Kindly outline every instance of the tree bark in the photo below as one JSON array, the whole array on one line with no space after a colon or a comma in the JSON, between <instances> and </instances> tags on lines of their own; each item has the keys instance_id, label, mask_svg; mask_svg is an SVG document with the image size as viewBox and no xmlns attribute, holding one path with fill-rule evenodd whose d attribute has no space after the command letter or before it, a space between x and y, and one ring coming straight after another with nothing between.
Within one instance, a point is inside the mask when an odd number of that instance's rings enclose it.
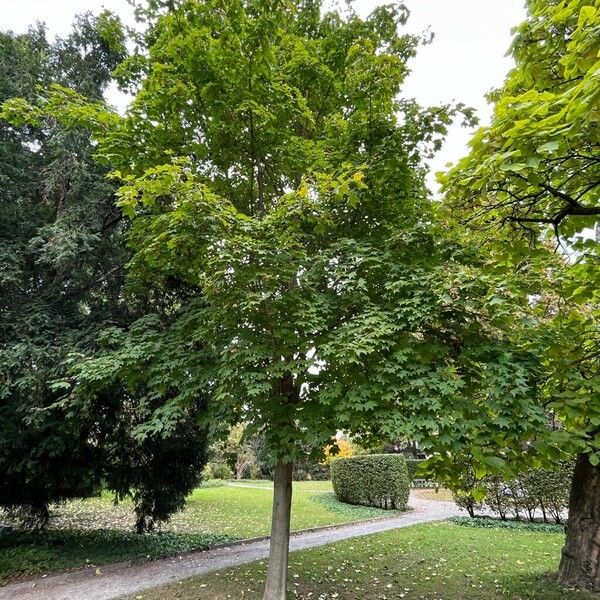
<instances>
[{"instance_id":1,"label":"tree bark","mask_svg":"<svg viewBox=\"0 0 600 600\"><path fill-rule=\"evenodd\" d=\"M274 489L269 561L263 600L286 600L287 573L289 550L290 521L292 492L292 463L286 463L279 459L274 474Z\"/></svg>"},{"instance_id":2,"label":"tree bark","mask_svg":"<svg viewBox=\"0 0 600 600\"><path fill-rule=\"evenodd\" d=\"M567 535L559 569L559 582L564 585L594 592L600 592L600 466L592 466L586 453L578 456L574 473L570 495L568 519L566 529Z\"/></svg>"}]
</instances>

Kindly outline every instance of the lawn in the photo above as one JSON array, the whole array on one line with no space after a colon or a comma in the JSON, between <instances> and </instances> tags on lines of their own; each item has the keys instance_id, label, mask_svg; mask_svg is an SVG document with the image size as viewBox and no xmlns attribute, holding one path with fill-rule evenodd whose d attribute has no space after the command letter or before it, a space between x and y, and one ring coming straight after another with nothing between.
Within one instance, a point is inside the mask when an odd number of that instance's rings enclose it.
<instances>
[{"instance_id":1,"label":"lawn","mask_svg":"<svg viewBox=\"0 0 600 600\"><path fill-rule=\"evenodd\" d=\"M416 490L417 495L423 499L437 501L454 502L453 496L451 491L447 489L443 488L437 489L420 489Z\"/></svg>"},{"instance_id":2,"label":"lawn","mask_svg":"<svg viewBox=\"0 0 600 600\"><path fill-rule=\"evenodd\" d=\"M560 588L553 582L553 573L557 567L564 538L563 534L503 529L490 529L466 527L448 522L416 526L340 542L319 548L290 554L290 598L306 600L533 600L591 600L593 596ZM224 600L229 599L260 600L266 564L262 561L130 596L127 600Z\"/></svg>"},{"instance_id":3,"label":"lawn","mask_svg":"<svg viewBox=\"0 0 600 600\"><path fill-rule=\"evenodd\" d=\"M268 535L271 515L272 482L253 482L228 486L196 489L190 496L185 510L179 513L157 533L141 536L130 533L134 520L131 503L125 502L115 507L108 493L99 498L82 501L75 501L53 508L52 528L44 534L14 532L0 537L0 582L14 576L32 575L73 568L100 565L108 562L142 560L167 556L189 550L204 549L221 542ZM294 486L292 530L352 522L372 518L392 516L398 512L342 504L335 499L329 482L296 482Z\"/></svg>"}]
</instances>

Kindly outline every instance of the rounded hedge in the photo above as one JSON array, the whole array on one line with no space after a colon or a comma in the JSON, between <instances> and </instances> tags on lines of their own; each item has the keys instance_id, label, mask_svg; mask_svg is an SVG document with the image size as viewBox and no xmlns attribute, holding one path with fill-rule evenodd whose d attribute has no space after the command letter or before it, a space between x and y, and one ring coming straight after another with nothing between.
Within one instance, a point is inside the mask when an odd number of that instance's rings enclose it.
<instances>
[{"instance_id":1,"label":"rounded hedge","mask_svg":"<svg viewBox=\"0 0 600 600\"><path fill-rule=\"evenodd\" d=\"M406 463L404 456L397 454L379 454L377 455L363 455L334 459L331 463L331 473L333 488L337 498L342 502L388 509L406 510L408 502L410 483Z\"/></svg>"}]
</instances>

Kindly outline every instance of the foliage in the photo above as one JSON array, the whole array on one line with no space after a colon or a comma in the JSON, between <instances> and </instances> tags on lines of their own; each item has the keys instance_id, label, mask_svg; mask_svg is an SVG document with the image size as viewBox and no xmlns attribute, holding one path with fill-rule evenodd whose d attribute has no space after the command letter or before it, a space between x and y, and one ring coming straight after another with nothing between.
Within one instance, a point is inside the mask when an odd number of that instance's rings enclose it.
<instances>
[{"instance_id":1,"label":"foliage","mask_svg":"<svg viewBox=\"0 0 600 600\"><path fill-rule=\"evenodd\" d=\"M504 482L501 478L494 477L485 480L483 483L485 491L485 505L493 512L498 514L502 520L506 520L508 515L508 511L517 507L513 501L515 497L513 490L509 482Z\"/></svg>"},{"instance_id":2,"label":"foliage","mask_svg":"<svg viewBox=\"0 0 600 600\"><path fill-rule=\"evenodd\" d=\"M188 326L178 328L199 359L186 386L194 392L177 395L184 405L195 393L209 398L211 424L244 422L262 436L271 455L286 461L303 459L307 448L317 457L339 428L379 440L408 436L428 452L439 451L430 469L451 473L452 453L471 450L478 469L494 473L509 469L527 440L533 440L546 425L545 411L536 402L540 358L532 349L515 346L514 325L529 313L528 294L538 289L533 281L480 270L484 264L477 244L463 244L459 233L436 219L436 207L427 201L422 158L438 146L452 117L471 112L458 105L424 109L397 96L420 39L400 32L408 14L404 7L379 7L365 20L352 13L320 13L320 3L275 6L265 0L254 0L224 14L208 0L174 5L168 12L149 7L145 54L125 63L119 74L139 91L124 120L64 90L54 89L36 105L23 103L9 107L13 119L49 114L59 122L76 118L90 126L98 143L97 156L118 166L120 207L131 220L130 290L163 296L177 282L171 311ZM147 433L167 427L176 401L154 419ZM76 387L69 399L75 406L86 394L85 385Z\"/></svg>"},{"instance_id":3,"label":"foliage","mask_svg":"<svg viewBox=\"0 0 600 600\"><path fill-rule=\"evenodd\" d=\"M331 479L330 468L330 464L321 462L315 460L306 459L308 460L301 460L296 462L294 466L293 478L297 481L307 480L316 481L328 481Z\"/></svg>"},{"instance_id":4,"label":"foliage","mask_svg":"<svg viewBox=\"0 0 600 600\"><path fill-rule=\"evenodd\" d=\"M258 439L249 439L246 431L247 427L242 423L240 423L231 427L225 439L215 442L211 448L212 464L225 463L230 471L229 477L223 477L224 470L222 468L220 477L227 478L231 478L232 473L236 479L251 478L257 478L259 474L259 467L257 454L255 449Z\"/></svg>"},{"instance_id":5,"label":"foliage","mask_svg":"<svg viewBox=\"0 0 600 600\"><path fill-rule=\"evenodd\" d=\"M211 476L215 479L224 480L228 480L233 478L233 472L229 466L229 465L223 462L211 462L207 465L210 469Z\"/></svg>"},{"instance_id":6,"label":"foliage","mask_svg":"<svg viewBox=\"0 0 600 600\"><path fill-rule=\"evenodd\" d=\"M550 517L554 519L556 523L560 523L569 504L569 496L574 468L574 461L563 461L555 465L553 469L530 469L518 478L519 485L517 489L519 494L514 502L523 504L523 496L525 497L527 509L530 515L540 508L545 522Z\"/></svg>"},{"instance_id":7,"label":"foliage","mask_svg":"<svg viewBox=\"0 0 600 600\"><path fill-rule=\"evenodd\" d=\"M452 482L452 492L456 503L461 507L466 509L471 517L475 517L475 512L485 505L504 521L512 515L518 520L525 515L532 522L536 517L536 511L540 511L545 523L550 516L559 524L568 506L569 496L574 467L572 461L559 461L550 468L531 468L510 479L503 479L499 477L490 477L478 478L466 462L462 469L459 484Z\"/></svg>"},{"instance_id":8,"label":"foliage","mask_svg":"<svg viewBox=\"0 0 600 600\"><path fill-rule=\"evenodd\" d=\"M534 232L549 224L568 237L595 223L600 213L597 190L600 183L598 121L597 110L600 60L599 23L598 7L586 0L551 1L545 0L528 0L528 19L518 26L511 50L516 64L501 89L490 96L495 103L492 124L478 132L471 142L471 153L443 179L453 198L468 205L478 219L508 222Z\"/></svg>"},{"instance_id":9,"label":"foliage","mask_svg":"<svg viewBox=\"0 0 600 600\"><path fill-rule=\"evenodd\" d=\"M485 246L485 252L493 257L492 268L507 268L523 275L524 261L541 274L539 289L529 296L534 312L521 334L522 346L542 357L543 374L540 378L539 403L549 411L547 434L537 441L538 457L550 461L578 454L577 468L573 483L566 543L561 562L559 580L568 585L599 591L600 562L591 531L599 527L598 510L589 508L597 502L596 482L600 473L600 251L599 229L600 143L598 120L600 80L600 15L598 3L581 0L527 0L528 18L517 27L512 49L515 65L502 88L490 96L495 104L491 125L479 131L472 140L470 154L443 178L449 208ZM550 257L543 250L554 235L560 258ZM514 510L532 511L533 500L525 493L523 506L514 505ZM594 239L589 228L596 225L596 235ZM518 490L512 496L521 497Z\"/></svg>"},{"instance_id":10,"label":"foliage","mask_svg":"<svg viewBox=\"0 0 600 600\"><path fill-rule=\"evenodd\" d=\"M473 518L476 510L481 508L484 494L479 488L479 481L470 462L463 459L457 466L456 471L457 476L447 483L452 493L454 501L458 506L467 510L469 516Z\"/></svg>"},{"instance_id":11,"label":"foliage","mask_svg":"<svg viewBox=\"0 0 600 600\"><path fill-rule=\"evenodd\" d=\"M62 393L51 383L66 372L69 354L84 346L97 332L101 323L126 319L127 311L119 297L126 254L121 220L114 205L115 187L106 180L107 169L94 163L88 132L76 128L68 130L49 119L34 125L12 124L2 120L0 124L0 416L0 504L27 515L26 523L43 526L48 518L47 503L98 492L100 481L99 448L88 440L95 426L94 420L68 410L48 410ZM31 102L54 83L67 85L92 100L99 100L110 79L110 71L124 58L121 51L104 43L100 20L89 15L78 18L70 36L49 43L41 25L23 35L0 32L0 103L15 95ZM106 24L110 18L105 14L101 21Z\"/></svg>"},{"instance_id":12,"label":"foliage","mask_svg":"<svg viewBox=\"0 0 600 600\"><path fill-rule=\"evenodd\" d=\"M46 573L50 570L59 571L74 568L95 568L99 565L124 561L141 561L155 559L193 550L204 550L212 546L230 541L230 537L220 534L169 532L154 533L141 536L131 532L112 530L49 530L41 534L30 532L16 531L0 536L0 583L4 583L7 578Z\"/></svg>"},{"instance_id":13,"label":"foliage","mask_svg":"<svg viewBox=\"0 0 600 600\"><path fill-rule=\"evenodd\" d=\"M49 503L97 494L103 482L120 500L132 494L136 504L139 530L148 529L180 507L186 494L195 486L205 455L205 429L196 425L203 399L196 397L194 406L169 410L168 401L177 400L175 375L185 348L178 342L178 357L163 335L169 320L156 296L139 296L132 303L124 290L127 226L115 204L115 185L107 180L108 169L94 160L95 147L82 114L87 103L106 113L102 94L111 81L111 72L126 57L120 21L106 12L96 17L87 14L77 19L73 31L65 38L49 43L41 26L23 35L0 33L0 102L4 102L0 124L0 341L0 418L5 425L0 432L0 504L23 518L23 524L46 525ZM18 110L50 89L64 92L56 97L52 110L67 110L62 121L41 110L18 116ZM60 400L72 386L74 375L90 395L75 407ZM156 413L162 415L162 427L148 432L146 427ZM66 103L76 97L79 104L65 109ZM148 316L136 321L140 313Z\"/></svg>"},{"instance_id":14,"label":"foliage","mask_svg":"<svg viewBox=\"0 0 600 600\"><path fill-rule=\"evenodd\" d=\"M409 480L412 481L417 477L419 477L419 471L421 466L426 460L422 459L405 458L408 474Z\"/></svg>"},{"instance_id":15,"label":"foliage","mask_svg":"<svg viewBox=\"0 0 600 600\"><path fill-rule=\"evenodd\" d=\"M445 522L413 526L389 532L355 538L317 548L295 552L290 557L290 572L293 577L290 594L299 600L367 600L378 599L401 600L442 598L452 600L592 600L593 596L562 588L556 584L552 571L559 557L563 535L559 533L498 529L468 528ZM182 597L197 600L227 600L227 596L252 600L260 600L265 571L264 560L189 579L179 583L143 592L144 600L177 600ZM125 600L135 600L136 593ZM332 555L338 559L332 566Z\"/></svg>"},{"instance_id":16,"label":"foliage","mask_svg":"<svg viewBox=\"0 0 600 600\"><path fill-rule=\"evenodd\" d=\"M505 529L517 531L524 531L541 532L561 534L564 533L564 525L541 522L518 521L512 520L500 520L487 517L465 518L467 517L452 517L448 520L458 525L466 527L492 529Z\"/></svg>"},{"instance_id":17,"label":"foliage","mask_svg":"<svg viewBox=\"0 0 600 600\"><path fill-rule=\"evenodd\" d=\"M324 450L325 462L327 464L331 464L332 460L336 458L344 458L352 456L357 453L356 452L354 445L350 439L346 438L336 439L335 444L327 445Z\"/></svg>"},{"instance_id":18,"label":"foliage","mask_svg":"<svg viewBox=\"0 0 600 600\"><path fill-rule=\"evenodd\" d=\"M550 445L558 444L570 453L589 453L592 466L599 464L600 382L599 328L600 282L598 265L600 245L587 228L593 227L599 216L598 189L600 182L600 140L598 136L599 44L600 17L596 3L579 0L564 2L528 0L528 18L517 27L512 52L516 64L501 89L493 94L494 112L491 125L478 131L471 143L471 152L442 178L448 206L486 246L496 269L502 266L522 273L523 260L545 275L534 295L537 309L523 332L523 345L544 357L544 385L540 387L540 402L547 406L555 425L549 428ZM545 238L556 237L563 259L549 257L544 250ZM553 460L561 457L540 442L539 452ZM509 224L512 235L496 230L499 223Z\"/></svg>"},{"instance_id":19,"label":"foliage","mask_svg":"<svg viewBox=\"0 0 600 600\"><path fill-rule=\"evenodd\" d=\"M270 457L282 465L305 458L307 449L318 459L339 429L363 436L367 443L407 437L431 455L430 469L450 475L455 454L469 452L477 472L510 472L527 442L528 454L563 451L558 435L537 445L547 426L546 409L538 402L543 356L538 347L523 345L519 327L531 314L530 296L539 291L537 272L524 278L487 268L478 243L463 236L427 198L423 159L440 146L449 123L459 114L471 123L471 111L460 105L423 108L399 95L420 38L402 31L409 13L403 5L378 7L362 19L351 10L326 12L321 2L246 0L224 6L220 0L150 3L141 14L146 23L140 52L119 67L119 81L137 92L124 119L68 90L54 86L36 102L16 101L4 108L12 123L50 117L60 123L84 124L93 131L98 157L115 167L120 208L130 221L129 291L135 296L160 298L168 318L165 335L172 341L179 335L181 354L175 372L176 390L169 389L170 372L162 382L169 392L164 410L156 409L147 425L135 431L141 438L170 430L198 398L209 407L203 419L216 429L246 422L251 434L263 434ZM66 407L86 406L113 379L96 375L97 362L74 371L63 401ZM143 370L126 383L137 390L145 381ZM192 365L182 378L179 365ZM529 262L520 269L529 275Z\"/></svg>"},{"instance_id":20,"label":"foliage","mask_svg":"<svg viewBox=\"0 0 600 600\"><path fill-rule=\"evenodd\" d=\"M355 504L391 509L406 510L410 488L410 482L404 457L400 455L386 454L348 457L337 459L331 463L332 482L335 494L340 501Z\"/></svg>"}]
</instances>

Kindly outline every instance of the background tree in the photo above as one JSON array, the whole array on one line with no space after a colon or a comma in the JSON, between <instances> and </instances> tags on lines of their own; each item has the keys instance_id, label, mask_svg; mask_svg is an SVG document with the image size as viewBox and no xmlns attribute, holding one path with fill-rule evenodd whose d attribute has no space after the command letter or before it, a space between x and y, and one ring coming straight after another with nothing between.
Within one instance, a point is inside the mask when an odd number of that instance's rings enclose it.
<instances>
[{"instance_id":1,"label":"background tree","mask_svg":"<svg viewBox=\"0 0 600 600\"><path fill-rule=\"evenodd\" d=\"M597 551L597 535L600 530L600 371L599 334L600 246L588 230L600 216L600 140L598 130L600 19L597 4L580 0L565 1L529 0L527 20L517 27L512 49L517 66L509 74L503 87L490 96L495 103L491 126L479 130L471 142L471 153L442 179L453 210L460 209L474 231L484 231L488 242L504 235L491 233L496 224L507 224L514 235L500 251L489 248L501 262L521 270L524 257L550 276L538 292L538 319L528 324L530 342L536 338L546 356L547 379L541 397L561 427L549 429L549 435L561 436L563 450L578 453L569 509L568 533L559 574L562 583L596 591L600 590L600 556ZM540 248L554 238L568 258L550 260ZM528 248L519 238L523 233L532 245Z\"/></svg>"},{"instance_id":2,"label":"background tree","mask_svg":"<svg viewBox=\"0 0 600 600\"><path fill-rule=\"evenodd\" d=\"M70 382L62 380L80 360L118 346L140 370L148 352L137 347L135 355L115 333L131 324L137 312L160 306L149 297L132 307L124 295L124 266L129 254L125 246L126 226L115 203L115 185L106 180L108 169L93 160L94 147L86 128L44 117L32 120L0 121L0 384L0 505L24 517L27 523L43 525L48 521L50 503L98 493L103 482L120 497L134 494L138 530L151 527L154 520L163 520L181 504L185 495L195 484L204 459L205 435L193 415L176 426L176 434L166 439L159 433L142 441L133 434L173 391L156 385L145 398L136 390L128 389L114 376L104 394L89 405L73 409L58 402ZM59 84L68 86L88 101L101 103L113 69L125 58L124 38L120 23L106 12L97 17L86 15L77 18L71 35L49 42L41 24L23 35L0 33L0 102L16 96L34 102L43 91ZM180 470L174 473L166 463L177 459ZM104 331L111 326L111 337Z\"/></svg>"},{"instance_id":3,"label":"background tree","mask_svg":"<svg viewBox=\"0 0 600 600\"><path fill-rule=\"evenodd\" d=\"M220 463L226 463L233 473L236 479L240 480L246 477L256 478L259 473L259 467L256 449L258 440L249 438L246 431L246 427L243 423L239 423L230 428L226 438L215 443L211 448L211 460Z\"/></svg>"}]
</instances>

